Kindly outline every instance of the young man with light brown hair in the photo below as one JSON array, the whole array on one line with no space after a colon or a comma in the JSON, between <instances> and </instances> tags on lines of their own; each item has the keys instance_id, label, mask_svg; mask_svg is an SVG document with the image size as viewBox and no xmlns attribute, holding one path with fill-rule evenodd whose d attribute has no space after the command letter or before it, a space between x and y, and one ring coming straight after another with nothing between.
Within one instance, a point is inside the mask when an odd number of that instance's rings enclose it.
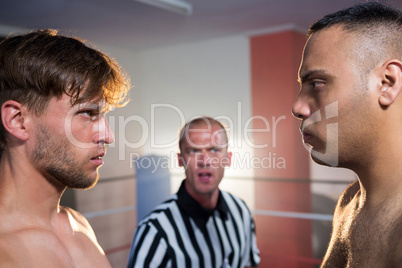
<instances>
[{"instance_id":1,"label":"young man with light brown hair","mask_svg":"<svg viewBox=\"0 0 402 268\"><path fill-rule=\"evenodd\" d=\"M106 154L106 144L112 143L114 138L106 120L105 114L111 107L124 105L129 85L118 65L106 55L86 45L78 39L62 36L51 30L41 30L22 35L9 37L0 44L0 103L1 107L0 136L0 267L31 267L35 268L52 267L111 267L90 225L82 215L70 208L60 206L59 201L66 188L86 189L94 186L98 179L98 169L103 163L102 157Z\"/></svg>"}]
</instances>

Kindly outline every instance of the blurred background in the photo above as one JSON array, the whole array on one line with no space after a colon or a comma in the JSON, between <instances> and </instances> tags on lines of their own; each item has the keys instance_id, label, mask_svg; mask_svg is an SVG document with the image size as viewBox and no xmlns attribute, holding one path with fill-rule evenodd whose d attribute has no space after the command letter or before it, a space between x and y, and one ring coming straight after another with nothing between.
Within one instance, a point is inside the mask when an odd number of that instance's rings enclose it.
<instances>
[{"instance_id":1,"label":"blurred background","mask_svg":"<svg viewBox=\"0 0 402 268\"><path fill-rule=\"evenodd\" d=\"M0 37L28 32L33 29L46 28L57 29L64 34L81 38L117 60L130 77L133 86L130 93L131 102L124 108L114 110L108 114L109 123L117 138L108 151L98 185L87 191L67 190L61 202L78 210L89 220L113 267L126 267L130 244L137 222L152 207L177 190L185 174L176 161L178 131L182 124L193 117L201 115L215 116L226 124L230 132L230 149L233 153L232 165L227 171L220 188L230 191L245 200L254 215L262 261L260 267L318 267L325 252L330 235L333 209L339 196L348 184L356 179L355 174L347 170L322 167L312 163L307 150L302 145L298 121L291 116L291 106L298 93L297 73L309 25L324 15L360 2L348 0L285 0L281 1L265 0L113 0L0 0ZM402 0L388 0L389 4L402 10Z\"/></svg>"}]
</instances>

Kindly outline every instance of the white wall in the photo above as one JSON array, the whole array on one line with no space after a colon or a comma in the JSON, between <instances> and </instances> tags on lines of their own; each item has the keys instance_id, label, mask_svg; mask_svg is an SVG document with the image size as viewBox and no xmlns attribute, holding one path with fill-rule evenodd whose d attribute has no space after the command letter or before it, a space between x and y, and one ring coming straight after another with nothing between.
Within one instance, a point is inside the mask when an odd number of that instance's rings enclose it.
<instances>
[{"instance_id":1,"label":"white wall","mask_svg":"<svg viewBox=\"0 0 402 268\"><path fill-rule=\"evenodd\" d=\"M252 154L252 151L243 140L241 132L247 119L251 117L251 102L249 45L248 36L236 36L143 51L135 54L125 51L119 51L108 48L103 48L117 59L130 75L134 87L131 93L131 101L125 108L117 110L109 114L109 122L115 126L116 142L109 150L104 165L101 169L101 177L108 178L134 175L134 171L130 165L130 153L166 155L170 158L169 166L173 175L172 191L176 190L183 176L183 170L177 166L176 160L178 129L189 119L198 115L207 115L221 118L227 125L231 134L231 150L235 155ZM232 183L226 183L232 192L238 192L252 207L253 201L253 186L250 180L246 184L237 179L235 185L242 185L234 188ZM238 166L227 169L227 177L253 177L252 169Z\"/></svg>"},{"instance_id":2,"label":"white wall","mask_svg":"<svg viewBox=\"0 0 402 268\"><path fill-rule=\"evenodd\" d=\"M136 155L155 154L168 156L170 160L168 164L172 173L172 193L177 189L184 175L182 169L178 167L176 159L178 130L185 120L198 115L221 116L231 132L231 149L236 157L248 154L252 155L252 149L245 144L243 132L245 121L251 117L251 99L249 41L247 36L240 35L211 40L143 51L136 53L108 48L102 48L111 54L126 70L132 79L131 101L127 106L110 113L109 122L115 127L116 143L109 149L104 165L101 169L101 178L133 176L134 170L130 162ZM227 178L242 178L234 183L231 179L222 182L222 187L243 197L249 205L253 208L253 184L243 178L252 178L254 173L252 169L236 163L226 171ZM329 168L317 165L311 161L311 180L334 181L338 180L349 181L356 179L355 174L349 170ZM345 185L318 183L312 185L312 191L336 199L343 190Z\"/></svg>"}]
</instances>

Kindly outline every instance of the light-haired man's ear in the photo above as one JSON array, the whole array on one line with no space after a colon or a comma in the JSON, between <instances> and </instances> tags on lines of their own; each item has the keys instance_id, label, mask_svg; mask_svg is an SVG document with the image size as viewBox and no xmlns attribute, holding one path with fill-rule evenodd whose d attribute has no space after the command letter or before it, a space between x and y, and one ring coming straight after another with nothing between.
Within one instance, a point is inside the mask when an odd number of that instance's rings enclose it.
<instances>
[{"instance_id":1,"label":"light-haired man's ear","mask_svg":"<svg viewBox=\"0 0 402 268\"><path fill-rule=\"evenodd\" d=\"M10 100L4 103L1 107L1 119L5 130L18 139L24 141L30 137L26 128L27 120L25 117L26 109L23 105L18 102Z\"/></svg>"},{"instance_id":2,"label":"light-haired man's ear","mask_svg":"<svg viewBox=\"0 0 402 268\"><path fill-rule=\"evenodd\" d=\"M394 59L386 62L382 67L383 71L382 72L382 85L380 89L379 102L382 106L389 106L397 99L398 95L402 95L401 90L402 92L402 62L398 60Z\"/></svg>"}]
</instances>

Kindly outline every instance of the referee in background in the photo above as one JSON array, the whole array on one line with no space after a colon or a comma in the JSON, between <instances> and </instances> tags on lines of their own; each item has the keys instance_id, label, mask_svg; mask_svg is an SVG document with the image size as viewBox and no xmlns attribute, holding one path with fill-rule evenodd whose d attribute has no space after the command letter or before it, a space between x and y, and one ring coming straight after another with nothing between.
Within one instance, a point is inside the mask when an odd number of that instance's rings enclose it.
<instances>
[{"instance_id":1,"label":"referee in background","mask_svg":"<svg viewBox=\"0 0 402 268\"><path fill-rule=\"evenodd\" d=\"M255 225L248 208L243 201L227 192L219 190L218 186L224 175L225 167L230 166L231 160L231 154L228 150L228 134L222 123L210 117L199 117L185 124L180 133L178 161L180 166L184 166L186 178L182 183L178 192L169 199L157 207L140 222L135 233L129 257L128 268L165 267L200 267L204 268L221 267L257 267L260 261L259 252L256 244Z\"/></svg>"}]
</instances>

